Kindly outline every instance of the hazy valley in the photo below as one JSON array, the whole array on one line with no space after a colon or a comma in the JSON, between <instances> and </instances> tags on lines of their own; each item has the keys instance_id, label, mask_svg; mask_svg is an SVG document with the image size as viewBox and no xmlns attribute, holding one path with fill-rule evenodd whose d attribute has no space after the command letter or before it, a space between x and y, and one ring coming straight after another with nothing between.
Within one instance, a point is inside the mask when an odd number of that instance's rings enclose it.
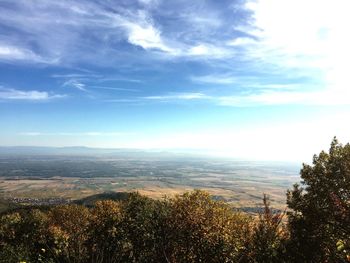
<instances>
[{"instance_id":1,"label":"hazy valley","mask_svg":"<svg viewBox=\"0 0 350 263\"><path fill-rule=\"evenodd\" d=\"M111 152L100 150L72 148L58 150L54 148L36 149L22 149L22 154L17 153L7 154L3 151L0 157L0 192L3 199L23 203L30 203L32 199L75 200L105 192L127 192L136 191L153 198L161 198L165 196L171 196L195 189L206 190L217 199L230 203L234 207L245 209L250 211L260 204L264 192L270 196L273 207L280 208L285 207L285 196L286 190L299 180L299 174L300 165L290 163L246 161L161 152L144 152L140 151L130 152Z\"/></svg>"}]
</instances>

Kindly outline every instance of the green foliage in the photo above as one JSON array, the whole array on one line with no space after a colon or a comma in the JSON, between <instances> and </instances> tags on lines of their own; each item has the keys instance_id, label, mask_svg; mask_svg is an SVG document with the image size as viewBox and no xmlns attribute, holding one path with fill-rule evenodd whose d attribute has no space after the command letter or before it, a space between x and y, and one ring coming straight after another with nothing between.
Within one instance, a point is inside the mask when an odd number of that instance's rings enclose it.
<instances>
[{"instance_id":1,"label":"green foliage","mask_svg":"<svg viewBox=\"0 0 350 263\"><path fill-rule=\"evenodd\" d=\"M126 237L130 245L130 257L136 262L165 262L163 251L164 242L162 234L166 232L164 224L166 220L167 216L168 203L166 202L153 200L147 197L142 196L134 192L124 204L123 211L123 228Z\"/></svg>"},{"instance_id":2,"label":"green foliage","mask_svg":"<svg viewBox=\"0 0 350 263\"><path fill-rule=\"evenodd\" d=\"M128 244L123 231L121 227L122 223L122 213L121 204L118 202L109 200L97 201L91 212L91 221L89 232L90 234L88 243L90 258L91 262L122 262L122 261L126 262L127 257L125 255L129 251Z\"/></svg>"},{"instance_id":3,"label":"green foliage","mask_svg":"<svg viewBox=\"0 0 350 263\"><path fill-rule=\"evenodd\" d=\"M88 258L86 243L89 237L88 229L89 229L91 215L89 210L83 206L73 205L64 205L53 208L49 211L48 215L50 222L46 234L50 242L50 246L47 247L59 262L86 262Z\"/></svg>"},{"instance_id":4,"label":"green foliage","mask_svg":"<svg viewBox=\"0 0 350 263\"><path fill-rule=\"evenodd\" d=\"M172 245L169 250L168 255L172 262L233 262L238 258L243 246L249 232L249 218L239 213L234 213L228 206L221 202L214 201L210 198L209 194L201 191L195 191L177 197L171 201L171 209L168 226L172 229L168 232L171 234Z\"/></svg>"},{"instance_id":5,"label":"green foliage","mask_svg":"<svg viewBox=\"0 0 350 263\"><path fill-rule=\"evenodd\" d=\"M269 201L267 195L264 195L263 200L263 204L264 210L259 215L258 221L254 222L253 234L251 239L247 240L246 248L246 252L242 259L243 262L265 263L282 262L287 262L285 244L288 237L287 232L285 226L282 222L285 213L273 213L270 207Z\"/></svg>"},{"instance_id":6,"label":"green foliage","mask_svg":"<svg viewBox=\"0 0 350 263\"><path fill-rule=\"evenodd\" d=\"M90 208L77 205L66 205L53 207L46 211L34 210L30 211L24 210L3 215L0 219L0 259L6 262L80 262L203 262L231 262L238 258L243 249L246 238L250 235L249 226L250 221L249 217L233 211L226 205L220 202L213 201L207 193L200 191L195 191L172 199L154 200L136 193L130 194L127 200L121 201L104 200L96 202L94 207Z\"/></svg>"},{"instance_id":7,"label":"green foliage","mask_svg":"<svg viewBox=\"0 0 350 263\"><path fill-rule=\"evenodd\" d=\"M319 155L315 155L313 159L313 165L308 165L304 164L301 173L302 180L301 185L295 185L293 190L288 191L287 196L288 207L292 210L289 214L289 221L291 236L290 249L295 257L301 259L305 262L349 262L350 252L349 246L350 228L350 145L340 145L335 137L328 153L322 151Z\"/></svg>"},{"instance_id":8,"label":"green foliage","mask_svg":"<svg viewBox=\"0 0 350 263\"><path fill-rule=\"evenodd\" d=\"M129 193L125 192L106 192L102 193L93 195L74 201L75 204L83 205L88 207L92 207L94 206L96 202L106 200L120 201L128 199Z\"/></svg>"}]
</instances>

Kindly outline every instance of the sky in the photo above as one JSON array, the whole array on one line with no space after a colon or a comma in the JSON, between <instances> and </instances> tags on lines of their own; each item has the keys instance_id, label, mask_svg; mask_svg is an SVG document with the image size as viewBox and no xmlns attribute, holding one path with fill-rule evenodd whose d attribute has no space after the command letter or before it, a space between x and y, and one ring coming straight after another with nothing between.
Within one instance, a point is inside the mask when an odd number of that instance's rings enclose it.
<instances>
[{"instance_id":1,"label":"sky","mask_svg":"<svg viewBox=\"0 0 350 263\"><path fill-rule=\"evenodd\" d=\"M176 151L189 150L216 155L238 158L266 160L311 161L313 154L328 149L332 139L335 135L343 143L350 142L350 82L348 70L350 66L349 0L195 0L191 1L141 0L66 0L56 1L34 0L0 0L0 146L79 146L111 148L163 149Z\"/></svg>"}]
</instances>

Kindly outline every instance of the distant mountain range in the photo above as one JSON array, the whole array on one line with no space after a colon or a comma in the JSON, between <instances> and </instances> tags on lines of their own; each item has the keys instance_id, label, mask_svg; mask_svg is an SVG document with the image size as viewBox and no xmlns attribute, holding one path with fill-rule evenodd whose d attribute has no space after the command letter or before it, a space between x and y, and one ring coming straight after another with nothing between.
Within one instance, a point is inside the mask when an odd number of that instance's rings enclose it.
<instances>
[{"instance_id":1,"label":"distant mountain range","mask_svg":"<svg viewBox=\"0 0 350 263\"><path fill-rule=\"evenodd\" d=\"M139 149L117 148L94 148L81 146L65 147L52 147L30 146L12 146L8 147L0 146L0 155L13 156L34 155L51 155L55 156L60 155L88 156L111 156L118 157L116 156L129 157L154 157L158 158L163 157L163 158L172 157L194 156L199 157L204 155L194 151L184 149L175 151L170 150L158 149Z\"/></svg>"},{"instance_id":2,"label":"distant mountain range","mask_svg":"<svg viewBox=\"0 0 350 263\"><path fill-rule=\"evenodd\" d=\"M282 161L252 160L240 158L217 156L209 150L187 149L141 149L119 148L97 148L81 146L62 147L36 146L0 146L0 156L83 156L106 157L134 159L134 158L141 159L139 158L154 159L170 159L185 160L189 158L200 159L218 159L234 161L252 162L256 163L261 161L264 166L268 163L288 163L299 165L299 162L291 161Z\"/></svg>"},{"instance_id":3,"label":"distant mountain range","mask_svg":"<svg viewBox=\"0 0 350 263\"><path fill-rule=\"evenodd\" d=\"M26 146L14 146L12 147L0 147L0 154L30 155L60 155L62 154L67 155L72 154L72 155L101 154L106 154L132 152L140 152L139 150L121 149L94 148L86 147L82 146L66 147L48 147Z\"/></svg>"}]
</instances>

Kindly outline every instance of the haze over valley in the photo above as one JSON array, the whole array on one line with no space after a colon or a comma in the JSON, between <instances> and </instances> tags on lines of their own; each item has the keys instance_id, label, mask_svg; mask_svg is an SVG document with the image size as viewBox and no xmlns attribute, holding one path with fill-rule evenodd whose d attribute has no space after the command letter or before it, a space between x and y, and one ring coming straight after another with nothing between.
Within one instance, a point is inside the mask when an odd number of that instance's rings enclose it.
<instances>
[{"instance_id":1,"label":"haze over valley","mask_svg":"<svg viewBox=\"0 0 350 263\"><path fill-rule=\"evenodd\" d=\"M269 194L274 207L285 208L285 191L299 180L300 165L294 163L249 161L167 152L157 152L91 149L81 148L33 148L27 147L22 149L22 154L18 153L19 149L13 148L14 152L10 154L4 154L4 149L0 149L0 191L2 198L9 200L16 198L37 198L41 199L54 198L62 198L68 200L75 200L94 195L107 192L128 192L137 191L150 197L158 199L168 196L172 196L196 189L206 190L219 200L223 200L238 208L249 210L261 205L263 193ZM11 152L11 148L7 148L7 152ZM23 203L29 203L27 199Z\"/></svg>"}]
</instances>

